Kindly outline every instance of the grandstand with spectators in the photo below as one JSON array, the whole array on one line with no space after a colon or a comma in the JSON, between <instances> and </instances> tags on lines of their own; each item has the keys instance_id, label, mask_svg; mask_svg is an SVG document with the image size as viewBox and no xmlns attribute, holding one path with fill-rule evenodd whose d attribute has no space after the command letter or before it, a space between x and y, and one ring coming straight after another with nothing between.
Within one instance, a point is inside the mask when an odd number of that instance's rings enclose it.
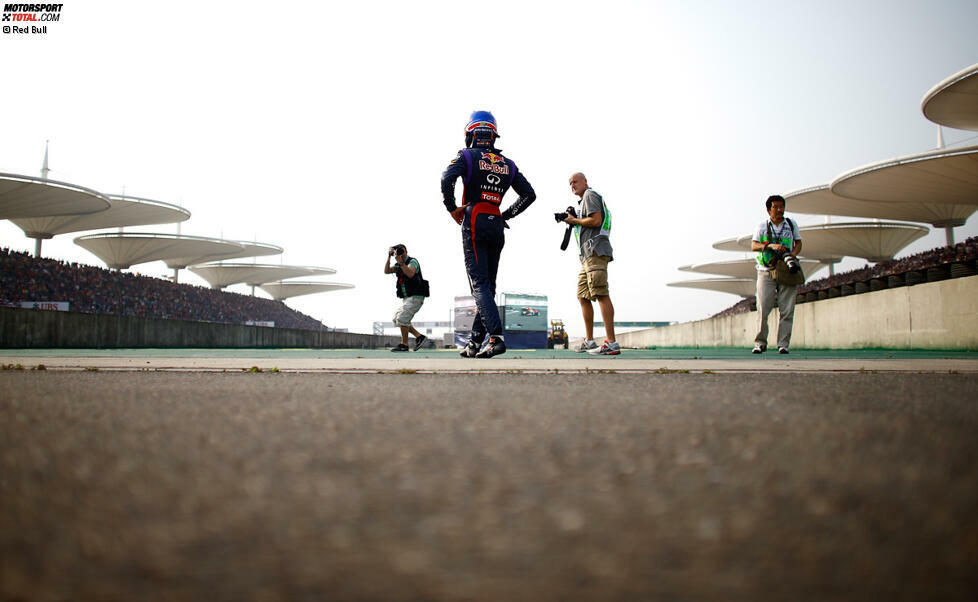
<instances>
[{"instance_id":1,"label":"grandstand with spectators","mask_svg":"<svg viewBox=\"0 0 978 602\"><path fill-rule=\"evenodd\" d=\"M75 263L32 257L25 253L0 248L0 306L17 307L38 302L67 303L68 311L95 314L148 317L233 324L261 323L272 324L276 327L324 331L327 327L322 322L288 307L283 302L186 284L179 284L156 278Z\"/></svg>"}]
</instances>

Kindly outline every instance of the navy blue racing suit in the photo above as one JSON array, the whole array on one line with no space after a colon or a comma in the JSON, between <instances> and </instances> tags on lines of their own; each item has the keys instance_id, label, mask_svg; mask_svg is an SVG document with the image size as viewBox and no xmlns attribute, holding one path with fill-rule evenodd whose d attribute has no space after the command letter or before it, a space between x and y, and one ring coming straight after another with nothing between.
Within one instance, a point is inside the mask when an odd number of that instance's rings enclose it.
<instances>
[{"instance_id":1,"label":"navy blue racing suit","mask_svg":"<svg viewBox=\"0 0 978 602\"><path fill-rule=\"evenodd\" d=\"M477 309L470 340L480 345L487 334L501 336L503 329L495 299L497 271L501 252L504 245L504 223L524 211L537 198L532 187L511 159L504 157L496 148L483 148L462 149L442 175L441 185L444 203L449 212L457 209L454 192L457 177L463 177L463 205L465 209L462 224L463 253L471 291L476 303ZM511 186L520 196L506 211L500 212L501 199Z\"/></svg>"}]
</instances>

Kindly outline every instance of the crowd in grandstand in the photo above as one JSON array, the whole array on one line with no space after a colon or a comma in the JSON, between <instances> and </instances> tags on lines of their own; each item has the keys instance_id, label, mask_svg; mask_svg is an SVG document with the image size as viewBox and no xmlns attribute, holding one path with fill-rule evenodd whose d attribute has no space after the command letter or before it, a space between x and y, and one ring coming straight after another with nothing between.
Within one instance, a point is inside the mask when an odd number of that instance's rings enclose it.
<instances>
[{"instance_id":1,"label":"crowd in grandstand","mask_svg":"<svg viewBox=\"0 0 978 602\"><path fill-rule=\"evenodd\" d=\"M909 272L922 272L928 269L955 264L969 264L971 268L975 268L975 262L978 258L978 237L971 237L953 246L941 247L906 257L876 264L871 266L836 274L808 282L798 287L798 293L803 294L875 279L887 278L887 276L905 274ZM756 302L753 295L712 316L719 317L743 313L756 310Z\"/></svg>"},{"instance_id":2,"label":"crowd in grandstand","mask_svg":"<svg viewBox=\"0 0 978 602\"><path fill-rule=\"evenodd\" d=\"M172 282L162 279L51 259L35 258L27 254L0 247L0 306L18 305L23 302L68 302L70 311L77 312L240 324L250 321L274 323L276 327L320 330L326 328L321 322L294 310L279 301Z\"/></svg>"},{"instance_id":3,"label":"crowd in grandstand","mask_svg":"<svg viewBox=\"0 0 978 602\"><path fill-rule=\"evenodd\" d=\"M810 281L799 287L798 292L803 293L860 282L875 278L884 278L891 275L903 274L913 271L920 271L949 264L974 262L978 256L978 238L972 237L951 247L947 246L934 249L906 257L876 264L872 266L867 265L863 268L837 274L816 280Z\"/></svg>"}]
</instances>

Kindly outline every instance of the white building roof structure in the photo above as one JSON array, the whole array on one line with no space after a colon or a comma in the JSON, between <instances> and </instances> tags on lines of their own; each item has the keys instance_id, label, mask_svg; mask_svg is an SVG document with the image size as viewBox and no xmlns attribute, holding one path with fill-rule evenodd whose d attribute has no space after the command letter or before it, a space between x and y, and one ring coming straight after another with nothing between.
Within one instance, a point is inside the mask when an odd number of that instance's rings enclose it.
<instances>
[{"instance_id":1,"label":"white building roof structure","mask_svg":"<svg viewBox=\"0 0 978 602\"><path fill-rule=\"evenodd\" d=\"M868 201L847 198L833 193L829 185L822 185L798 190L785 195L786 204L790 211L797 213L881 219L926 223L939 228L962 226L977 209L978 205L937 203L924 201L914 202L900 202Z\"/></svg>"},{"instance_id":2,"label":"white building roof structure","mask_svg":"<svg viewBox=\"0 0 978 602\"><path fill-rule=\"evenodd\" d=\"M12 219L41 217L53 215L73 215L94 213L107 210L112 204L106 196L94 190L68 183L16 174L0 174L0 219Z\"/></svg>"},{"instance_id":3,"label":"white building roof structure","mask_svg":"<svg viewBox=\"0 0 978 602\"><path fill-rule=\"evenodd\" d=\"M750 245L749 243L750 237L748 236L746 249L740 241L744 236L736 236L725 239L713 243L712 247L717 250L735 252L750 252Z\"/></svg>"},{"instance_id":4,"label":"white building roof structure","mask_svg":"<svg viewBox=\"0 0 978 602\"><path fill-rule=\"evenodd\" d=\"M840 196L869 201L896 202L924 202L947 204L978 205L978 145L952 149L940 149L875 163L852 170L836 178L831 185L832 192Z\"/></svg>"},{"instance_id":5,"label":"white building roof structure","mask_svg":"<svg viewBox=\"0 0 978 602\"><path fill-rule=\"evenodd\" d=\"M921 109L926 118L935 123L957 129L978 131L978 63L956 73L939 83L926 93L921 102Z\"/></svg>"},{"instance_id":6,"label":"white building roof structure","mask_svg":"<svg viewBox=\"0 0 978 602\"><path fill-rule=\"evenodd\" d=\"M874 262L890 260L901 250L914 241L924 236L929 231L926 227L910 224L886 222L854 222L850 223L837 223L803 226L799 228L803 240L801 257L813 259L826 264L836 263L846 256L863 258ZM714 249L722 244L724 250L733 250L743 252L750 252L752 234L747 234L734 239L727 239L714 244Z\"/></svg>"},{"instance_id":7,"label":"white building roof structure","mask_svg":"<svg viewBox=\"0 0 978 602\"><path fill-rule=\"evenodd\" d=\"M196 256L216 256L243 250L243 246L235 242L211 238L181 235L145 233L105 233L82 236L74 239L75 243L91 252L113 269L125 269L138 264L181 257Z\"/></svg>"},{"instance_id":8,"label":"white building roof structure","mask_svg":"<svg viewBox=\"0 0 978 602\"><path fill-rule=\"evenodd\" d=\"M845 256L864 258L872 262L890 261L900 250L928 233L928 228L912 224L885 222L873 223L853 222L851 223L835 223L807 226L800 228L803 243L801 256L820 260L826 263L833 263Z\"/></svg>"},{"instance_id":9,"label":"white building roof structure","mask_svg":"<svg viewBox=\"0 0 978 602\"><path fill-rule=\"evenodd\" d=\"M742 259L711 262L682 266L677 269L687 272L711 274L741 279L746 278L756 278L757 270L757 261L753 258L746 258ZM806 276L810 278L812 274L826 266L813 259L798 259Z\"/></svg>"},{"instance_id":10,"label":"white building roof structure","mask_svg":"<svg viewBox=\"0 0 978 602\"><path fill-rule=\"evenodd\" d=\"M193 265L188 269L206 281L214 288L223 288L232 284L246 284L254 287L264 284L298 277L335 274L337 270L321 267L281 265L264 264L207 264L203 265Z\"/></svg>"},{"instance_id":11,"label":"white building roof structure","mask_svg":"<svg viewBox=\"0 0 978 602\"><path fill-rule=\"evenodd\" d=\"M54 215L14 219L10 220L23 230L27 237L37 239L49 239L56 235L68 233L119 227L165 224L186 221L191 215L189 211L181 207L159 201L119 195L106 195L112 205L108 209L95 213L76 215ZM39 242L37 248L39 256Z\"/></svg>"},{"instance_id":12,"label":"white building roof structure","mask_svg":"<svg viewBox=\"0 0 978 602\"><path fill-rule=\"evenodd\" d=\"M865 200L898 203L920 203L945 204L953 206L968 205L978 208L978 145L953 149L941 149L889 160L861 167L841 175L832 182L831 191L840 196ZM946 228L948 245L953 244L953 229L950 224Z\"/></svg>"},{"instance_id":13,"label":"white building roof structure","mask_svg":"<svg viewBox=\"0 0 978 602\"><path fill-rule=\"evenodd\" d=\"M751 278L716 278L676 282L668 283L667 286L674 287L700 289L737 295L744 298L755 295L756 291L756 276Z\"/></svg>"},{"instance_id":14,"label":"white building roof structure","mask_svg":"<svg viewBox=\"0 0 978 602\"><path fill-rule=\"evenodd\" d=\"M938 127L939 149L871 164L844 173L830 184L801 189L785 195L787 209L795 213L895 220L924 223L945 228L949 247L954 242L953 228L964 224L978 209L978 145L949 149L943 148L943 138ZM925 235L928 229L916 225L878 222L872 223L830 223L800 228L803 241L802 256L831 264L846 256L861 257L873 262L889 260L909 244ZM952 75L939 83L924 95L920 108L926 118L940 125L960 129L978 131L978 63ZM678 269L740 276L751 260L745 260L685 266ZM712 245L716 250L750 252L752 234L717 241ZM668 285L717 290L736 286L729 279L681 282Z\"/></svg>"},{"instance_id":15,"label":"white building roof structure","mask_svg":"<svg viewBox=\"0 0 978 602\"><path fill-rule=\"evenodd\" d=\"M197 255L186 255L164 260L170 268L180 269L203 262L208 262L249 257L265 256L281 254L285 249L276 245L246 241L222 241L236 243L240 248L221 253L213 253L207 252Z\"/></svg>"},{"instance_id":16,"label":"white building roof structure","mask_svg":"<svg viewBox=\"0 0 978 602\"><path fill-rule=\"evenodd\" d=\"M355 286L351 284L317 282L307 281L273 282L263 284L259 287L273 297L273 299L281 301L291 297L333 291L351 289Z\"/></svg>"}]
</instances>

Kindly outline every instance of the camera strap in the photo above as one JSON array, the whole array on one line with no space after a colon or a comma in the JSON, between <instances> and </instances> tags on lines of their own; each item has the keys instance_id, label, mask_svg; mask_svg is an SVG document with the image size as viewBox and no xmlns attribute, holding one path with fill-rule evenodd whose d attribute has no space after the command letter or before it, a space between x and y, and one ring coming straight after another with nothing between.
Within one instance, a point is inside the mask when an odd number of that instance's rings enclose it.
<instances>
[{"instance_id":1,"label":"camera strap","mask_svg":"<svg viewBox=\"0 0 978 602\"><path fill-rule=\"evenodd\" d=\"M778 244L782 244L780 239L776 239L770 218L767 222L768 242L769 244L777 242ZM791 242L787 245L789 248L793 247L794 233L795 228L794 225L789 218L785 217L784 220L789 227L788 238Z\"/></svg>"}]
</instances>

